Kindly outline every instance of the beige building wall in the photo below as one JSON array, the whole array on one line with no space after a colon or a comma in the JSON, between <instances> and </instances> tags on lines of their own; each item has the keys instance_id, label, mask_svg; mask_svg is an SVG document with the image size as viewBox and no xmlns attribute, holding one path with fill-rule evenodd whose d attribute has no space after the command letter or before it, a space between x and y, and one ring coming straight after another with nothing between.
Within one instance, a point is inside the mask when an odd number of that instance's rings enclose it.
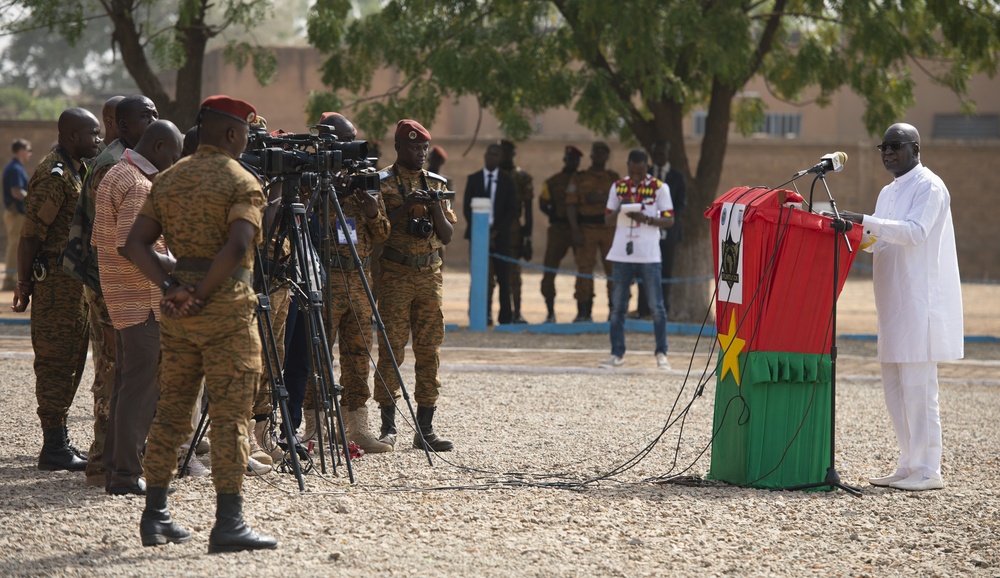
<instances>
[{"instance_id":1,"label":"beige building wall","mask_svg":"<svg viewBox=\"0 0 1000 578\"><path fill-rule=\"evenodd\" d=\"M829 175L827 181L841 209L872 211L878 190L891 179L883 169L874 146L881 136L869 137L861 120L864 109L862 99L845 90L838 93L829 108L800 107L775 100L760 80L748 84L746 91L759 94L768 104L770 112L801 112L803 133L798 139L731 135L719 191L742 185L779 185L798 170L814 165L823 154L841 149L850 155L844 172ZM957 114L960 101L946 90L935 86L918 70L915 107L902 119L915 125L923 134L923 161L945 179L953 198L953 208L963 279L1000 279L1000 256L993 232L1000 227L1000 217L991 209L992 181L985 168L995 166L1000 156L1000 139L984 142L934 140L932 136L933 114ZM259 86L248 68L241 71L223 61L221 51L210 52L205 60L203 96L224 93L250 100L268 121L269 127L298 133L306 130L305 108L310 91L324 90L320 77L321 56L312 48L278 48L279 72L277 81L268 87ZM480 111L473 98L442 102L435 122L428 124L435 141L446 149L450 158L442 171L453 178L458 194L456 205L460 209L467 174L480 169L486 145L502 136L497 122L487 111ZM577 123L575 113L567 107L551 110L535 118L536 135L518 145L517 163L534 177L536 196L544 179L560 170L564 145L572 143L586 152L597 136ZM0 122L0 145L22 135L32 141L36 150L44 150L46 141L55 142L55 123L26 123ZM977 78L969 87L970 97L979 104L979 114L1000 114L1000 79ZM460 222L447 261L451 267L467 267L468 251L463 236L466 223ZM546 218L535 206L534 217L535 262L539 263L544 252ZM388 69L377 72L370 92L375 95L399 84L398 73ZM611 140L610 168L624 173L627 147ZM684 143L692 168L697 166L702 140L691 136ZM361 135L385 142L383 164L389 164L393 159L389 126L384 135ZM798 189L808 196L809 180L799 180ZM692 120L686 120L685 134L692 135ZM705 208L690 206L689 213L699 213ZM561 266L573 269L570 256ZM817 200L825 197L825 191L817 190ZM581 164L588 167L588 157Z\"/></svg>"}]
</instances>

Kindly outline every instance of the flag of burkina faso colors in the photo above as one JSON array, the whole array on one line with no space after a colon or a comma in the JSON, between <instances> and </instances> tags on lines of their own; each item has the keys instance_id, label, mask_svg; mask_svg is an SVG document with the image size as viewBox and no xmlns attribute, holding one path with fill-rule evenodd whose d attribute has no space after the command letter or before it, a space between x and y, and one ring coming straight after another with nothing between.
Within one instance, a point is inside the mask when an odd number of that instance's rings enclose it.
<instances>
[{"instance_id":1,"label":"flag of burkina faso colors","mask_svg":"<svg viewBox=\"0 0 1000 578\"><path fill-rule=\"evenodd\" d=\"M859 225L845 235L834 232L829 218L798 208L803 198L792 191L739 187L726 192L704 213L712 222L717 287L716 312L718 359L710 478L734 484L765 488L776 488L822 482L830 465L831 381L830 354L835 293L833 284L835 242L840 245L836 295L840 293L863 235ZM848 241L854 252L846 250Z\"/></svg>"}]
</instances>

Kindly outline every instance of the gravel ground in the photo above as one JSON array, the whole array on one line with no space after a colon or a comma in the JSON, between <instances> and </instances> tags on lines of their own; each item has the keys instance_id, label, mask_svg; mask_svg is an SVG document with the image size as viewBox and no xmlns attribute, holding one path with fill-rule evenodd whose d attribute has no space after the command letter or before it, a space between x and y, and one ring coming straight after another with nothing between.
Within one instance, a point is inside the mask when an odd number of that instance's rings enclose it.
<instances>
[{"instance_id":1,"label":"gravel ground","mask_svg":"<svg viewBox=\"0 0 1000 578\"><path fill-rule=\"evenodd\" d=\"M100 489L84 486L82 473L40 472L35 467L42 436L36 421L30 353L25 327L0 327L0 388L6 399L0 430L0 576L190 576L246 574L256 576L816 576L1000 576L1000 497L993 484L1000 476L1000 429L992 427L1000 410L1000 343L969 343L966 361L941 365L945 490L915 494L871 487L866 479L892 471L896 447L884 408L872 341L840 339L836 464L843 481L863 489L860 499L843 492L776 492L736 487L701 479L708 471L715 387L711 378L702 397L694 397L698 372L686 379L686 366L706 367L705 344L694 356L695 338L670 336L672 372L656 372L650 335L628 335L627 366L614 373L593 368L608 352L607 335L560 336L450 331L442 358L444 388L435 422L436 430L455 441L457 450L428 462L423 453L410 448L405 424L397 451L353 461L354 485L348 482L344 463L322 475L317 464L305 477L306 492L300 492L293 475L277 473L245 480L246 516L255 529L275 535L281 543L276 551L209 556L205 552L214 514L214 489L205 478L177 480L169 505L174 518L195 534L188 544L143 549L137 531L142 498L108 496ZM983 298L967 300L967 333L996 335L1000 289L973 287ZM86 448L91 440L90 393L83 386L70 413L70 433L77 447ZM864 333L871 322L870 287L840 305L859 325L842 331ZM663 427L678 416L673 404L691 407L683 426ZM662 476L683 476L684 484L654 482ZM411 355L403 372L412 384Z\"/></svg>"},{"instance_id":2,"label":"gravel ground","mask_svg":"<svg viewBox=\"0 0 1000 578\"><path fill-rule=\"evenodd\" d=\"M317 465L305 478L306 492L300 494L294 476L276 473L246 480L247 517L256 529L274 534L281 541L278 551L209 556L205 552L214 512L214 491L208 478L178 480L170 504L173 517L195 533L191 543L143 549L136 534L142 498L106 496L100 489L84 487L82 474L39 472L35 466L41 439L35 416L30 361L4 359L0 387L7 395L0 448L0 575L219 575L232 573L236 563L251 575L431 576L766 576L1000 575L1000 498L991 486L1000 473L998 428L989 427L999 410L997 362L979 361L942 385L945 490L923 494L872 488L865 479L891 470L895 450L878 380L862 374L843 379L838 388L837 466L844 482L862 487L861 499L842 492L770 492L696 480L708 472L709 454L698 456L710 438L714 385L693 401L683 432L672 426L643 459L621 468L659 435L677 398L686 405L695 389L678 368L666 374L637 367L628 372L548 371L543 367L475 370L468 347L517 348L507 360L531 358L523 349L606 349L606 337L507 336L460 331L449 334L443 376L446 387L435 426L456 442L457 451L435 458L433 466L401 436L400 451L354 460L355 485L348 484L344 464L322 476ZM70 430L77 447L89 445L88 393L82 387L71 413ZM672 362L679 366L694 340L672 339ZM682 474L695 477L691 485L653 483L649 478ZM844 363L863 365L872 345L861 342ZM464 355L472 361L451 366L448 358ZM597 483L576 484L622 469ZM647 338L629 336L635 351ZM627 359L636 367L646 363L635 354Z\"/></svg>"}]
</instances>

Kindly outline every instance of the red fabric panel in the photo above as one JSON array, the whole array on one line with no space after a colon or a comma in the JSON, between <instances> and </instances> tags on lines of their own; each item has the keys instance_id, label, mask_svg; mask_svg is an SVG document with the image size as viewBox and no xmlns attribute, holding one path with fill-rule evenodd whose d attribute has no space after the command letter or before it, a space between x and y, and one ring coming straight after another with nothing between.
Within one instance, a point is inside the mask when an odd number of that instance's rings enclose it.
<instances>
[{"instance_id":1,"label":"red fabric panel","mask_svg":"<svg viewBox=\"0 0 1000 578\"><path fill-rule=\"evenodd\" d=\"M834 300L833 275L835 238L840 246L840 259L836 292L839 297L863 234L860 226L855 226L847 235L854 252L848 252L844 238L830 227L832 219L781 205L787 195L796 195L792 191L737 187L720 196L704 214L712 219L713 253L718 282L720 259L718 238L723 204L732 202L747 206L743 219L741 281L743 285L742 304L716 300L716 320L718 332L728 335L731 316L735 310L738 337L747 341L747 350L807 353L828 353L831 343L831 316Z\"/></svg>"}]
</instances>

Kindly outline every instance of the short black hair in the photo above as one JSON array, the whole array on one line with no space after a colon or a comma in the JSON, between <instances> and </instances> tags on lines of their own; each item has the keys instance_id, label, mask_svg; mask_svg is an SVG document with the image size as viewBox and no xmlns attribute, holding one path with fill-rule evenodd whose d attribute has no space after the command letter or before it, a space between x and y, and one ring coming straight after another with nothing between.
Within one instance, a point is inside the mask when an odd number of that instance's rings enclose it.
<instances>
[{"instance_id":1,"label":"short black hair","mask_svg":"<svg viewBox=\"0 0 1000 578\"><path fill-rule=\"evenodd\" d=\"M632 149L629 153L627 158L627 162L632 163L644 163L648 162L648 155L646 151L642 149Z\"/></svg>"},{"instance_id":2,"label":"short black hair","mask_svg":"<svg viewBox=\"0 0 1000 578\"><path fill-rule=\"evenodd\" d=\"M15 154L19 153L22 150L28 149L30 146L30 142L24 139L18 138L13 140L12 145L12 152Z\"/></svg>"}]
</instances>

